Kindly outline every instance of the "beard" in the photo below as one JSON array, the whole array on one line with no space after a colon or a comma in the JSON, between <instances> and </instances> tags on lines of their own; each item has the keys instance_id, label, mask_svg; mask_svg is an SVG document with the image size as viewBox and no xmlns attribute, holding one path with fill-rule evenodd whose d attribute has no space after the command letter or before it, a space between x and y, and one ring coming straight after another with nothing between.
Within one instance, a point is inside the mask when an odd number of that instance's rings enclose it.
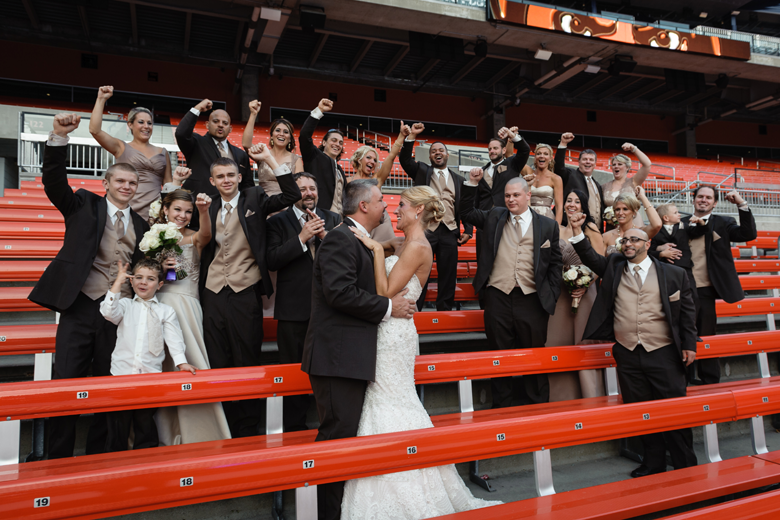
<instances>
[{"instance_id":1,"label":"beard","mask_svg":"<svg viewBox=\"0 0 780 520\"><path fill-rule=\"evenodd\" d=\"M301 202L301 207L300 209L304 210L308 209L314 211L315 207L316 209L317 200L313 198L306 198L308 199L303 199Z\"/></svg>"},{"instance_id":2,"label":"beard","mask_svg":"<svg viewBox=\"0 0 780 520\"><path fill-rule=\"evenodd\" d=\"M384 209L380 217L379 221L379 225L383 224L385 221L386 210L385 212Z\"/></svg>"}]
</instances>

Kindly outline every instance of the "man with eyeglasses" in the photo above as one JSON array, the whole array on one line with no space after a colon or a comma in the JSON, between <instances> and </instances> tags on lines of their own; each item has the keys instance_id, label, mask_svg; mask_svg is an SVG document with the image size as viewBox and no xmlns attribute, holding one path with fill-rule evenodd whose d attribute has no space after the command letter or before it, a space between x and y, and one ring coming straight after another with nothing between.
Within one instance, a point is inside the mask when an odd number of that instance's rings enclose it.
<instances>
[{"instance_id":1,"label":"man with eyeglasses","mask_svg":"<svg viewBox=\"0 0 780 520\"><path fill-rule=\"evenodd\" d=\"M686 396L686 369L696 358L696 343L695 310L690 283L684 269L660 261L647 254L649 238L641 229L629 229L620 243L621 254L616 253L605 257L594 251L581 229L586 215L578 214L570 218L574 236L570 240L583 263L602 278L602 284L584 332L583 339L616 341L613 350L623 402L630 403ZM633 478L666 471L666 449L670 451L673 468L678 469L696 465L697 461L692 446L692 432L690 428L666 432L647 434L640 437L645 449L644 463L630 473Z\"/></svg>"},{"instance_id":2,"label":"man with eyeglasses","mask_svg":"<svg viewBox=\"0 0 780 520\"><path fill-rule=\"evenodd\" d=\"M326 99L321 99L318 105L310 114L301 129L299 139L299 146L304 164L304 171L311 173L315 176L319 192L317 207L326 210L342 215L342 204L344 188L347 182L345 173L338 163L344 151L344 137L341 131L337 129L331 129L327 131L319 147L315 146L313 140L313 134L320 119L333 108L333 101Z\"/></svg>"}]
</instances>

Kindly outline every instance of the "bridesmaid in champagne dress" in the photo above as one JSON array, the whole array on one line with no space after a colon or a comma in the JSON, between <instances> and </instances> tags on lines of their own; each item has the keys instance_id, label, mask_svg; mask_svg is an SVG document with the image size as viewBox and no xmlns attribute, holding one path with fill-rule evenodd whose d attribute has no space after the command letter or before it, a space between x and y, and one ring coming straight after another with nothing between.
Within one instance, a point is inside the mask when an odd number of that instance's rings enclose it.
<instances>
[{"instance_id":1,"label":"bridesmaid in champagne dress","mask_svg":"<svg viewBox=\"0 0 780 520\"><path fill-rule=\"evenodd\" d=\"M188 229L193 213L192 194L187 190L177 189L164 195L159 217L155 223L175 222L184 236L178 244L182 248L181 263L171 257L164 264L164 270L175 268L182 269L187 273L186 278L164 284L157 296L160 301L174 308L182 329L188 362L201 370L210 368L202 330L203 315L199 300L198 282L201 250L211 240L211 224L208 210L212 200L205 194L198 195L197 204L201 226L198 233ZM221 403L217 402L174 407L160 408L155 415L161 445L185 444L232 438ZM169 371L174 369L170 356L166 355L162 370ZM187 168L178 167L176 174Z\"/></svg>"},{"instance_id":2,"label":"bridesmaid in champagne dress","mask_svg":"<svg viewBox=\"0 0 780 520\"><path fill-rule=\"evenodd\" d=\"M148 221L149 205L159 198L163 184L172 182L171 163L167 150L149 144L153 129L153 115L148 109L140 107L134 108L128 113L127 126L133 137L132 141L127 143L110 135L102 129L102 120L105 103L113 94L113 86L101 86L98 91L98 96L90 119L89 128L91 134L101 146L115 157L117 163L129 163L138 171L139 181L136 193L130 203L131 208Z\"/></svg>"},{"instance_id":3,"label":"bridesmaid in champagne dress","mask_svg":"<svg viewBox=\"0 0 780 520\"><path fill-rule=\"evenodd\" d=\"M580 298L577 314L572 312L573 297L569 292L568 288L564 285L556 305L555 313L550 317L546 347L584 344L589 342L582 338L597 292L597 284L595 279L586 290L580 289L574 294ZM565 372L548 375L550 391L550 402L601 396L605 395L602 370L582 370L578 372ZM585 235L596 252L604 253L601 235L588 211L588 195L579 190L572 190L567 195L564 208L568 216L583 212L586 216ZM569 240L573 235L571 225L560 226L560 247L563 258L564 270L575 265L583 265Z\"/></svg>"},{"instance_id":4,"label":"bridesmaid in champagne dress","mask_svg":"<svg viewBox=\"0 0 780 520\"><path fill-rule=\"evenodd\" d=\"M402 147L405 137L404 133L399 133L397 140L393 145L388 155L375 174L379 162L377 150L371 146L365 145L358 148L350 159L354 174L347 180L376 178L380 189L388 178L392 170L394 162ZM370 233L371 238L381 243L391 240L396 237L392 221L389 214L385 209L383 222ZM404 127L403 120L400 127Z\"/></svg>"},{"instance_id":5,"label":"bridesmaid in champagne dress","mask_svg":"<svg viewBox=\"0 0 780 520\"><path fill-rule=\"evenodd\" d=\"M646 196L644 190L641 186L635 186L634 191L636 196L632 193L622 192L615 199L613 208L618 222L617 227L608 231L602 235L606 250L605 256L617 252L617 242L621 240L625 232L634 228L643 230L651 240L660 230L662 226L662 221L652 204ZM644 207L649 222L646 226L641 219L637 220L640 207Z\"/></svg>"},{"instance_id":6,"label":"bridesmaid in champagne dress","mask_svg":"<svg viewBox=\"0 0 780 520\"><path fill-rule=\"evenodd\" d=\"M636 146L630 143L623 143L622 150L635 154L641 165L641 166L634 176L628 177L631 166L631 159L623 154L616 155L611 160L611 166L613 173L614 179L606 183L602 186L604 195L604 200L605 206L613 206L616 198L622 193L634 194L635 187L642 185L650 172L652 164L648 157ZM638 211L635 217L635 226L640 227L644 224L641 216Z\"/></svg>"},{"instance_id":7,"label":"bridesmaid in champagne dress","mask_svg":"<svg viewBox=\"0 0 780 520\"><path fill-rule=\"evenodd\" d=\"M562 178L553 172L554 163L553 156L554 152L550 145L540 143L536 147L534 154L534 174L523 176L529 184L531 195L530 207L539 214L555 220L560 225L562 221L563 191ZM555 212L551 209L554 204Z\"/></svg>"}]
</instances>

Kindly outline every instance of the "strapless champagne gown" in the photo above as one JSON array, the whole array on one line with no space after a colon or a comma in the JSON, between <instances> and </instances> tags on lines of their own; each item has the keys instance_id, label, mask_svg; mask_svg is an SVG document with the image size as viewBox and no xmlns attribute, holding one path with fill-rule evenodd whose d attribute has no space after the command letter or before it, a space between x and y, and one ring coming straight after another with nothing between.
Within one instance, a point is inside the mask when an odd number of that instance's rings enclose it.
<instances>
[{"instance_id":1,"label":"strapless champagne gown","mask_svg":"<svg viewBox=\"0 0 780 520\"><path fill-rule=\"evenodd\" d=\"M531 192L530 208L539 214L555 220L555 216L552 207L554 203L554 188L550 186L545 186L537 187L533 186L530 188Z\"/></svg>"}]
</instances>

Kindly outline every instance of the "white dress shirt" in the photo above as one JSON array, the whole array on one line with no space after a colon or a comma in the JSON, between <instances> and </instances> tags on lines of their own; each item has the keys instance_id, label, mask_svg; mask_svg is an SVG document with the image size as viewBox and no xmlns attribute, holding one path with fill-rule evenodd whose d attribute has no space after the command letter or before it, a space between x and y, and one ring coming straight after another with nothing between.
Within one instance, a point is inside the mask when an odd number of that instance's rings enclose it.
<instances>
[{"instance_id":1,"label":"white dress shirt","mask_svg":"<svg viewBox=\"0 0 780 520\"><path fill-rule=\"evenodd\" d=\"M495 168L502 164L506 159L504 158L499 161L500 162L494 163L490 163L488 167L484 170L484 176L492 178Z\"/></svg>"},{"instance_id":2,"label":"white dress shirt","mask_svg":"<svg viewBox=\"0 0 780 520\"><path fill-rule=\"evenodd\" d=\"M389 299L388 304L388 309L385 315L382 320L383 322L389 320L391 316L392 310L392 299ZM350 219L355 225L359 231L366 235L371 235L360 223L353 219Z\"/></svg>"},{"instance_id":3,"label":"white dress shirt","mask_svg":"<svg viewBox=\"0 0 780 520\"><path fill-rule=\"evenodd\" d=\"M443 176L445 184L448 180L449 172L447 168L443 169L434 168L434 174L438 176Z\"/></svg>"},{"instance_id":4,"label":"white dress shirt","mask_svg":"<svg viewBox=\"0 0 780 520\"><path fill-rule=\"evenodd\" d=\"M242 192L238 191L233 199L226 201L223 199L220 201L222 202L221 209L221 221L224 226L226 216L228 211L225 205L229 203L231 207L230 211L235 212L237 208L238 200Z\"/></svg>"},{"instance_id":5,"label":"white dress shirt","mask_svg":"<svg viewBox=\"0 0 780 520\"><path fill-rule=\"evenodd\" d=\"M664 224L663 226L670 235L674 232L673 231L675 224L670 225Z\"/></svg>"},{"instance_id":6,"label":"white dress shirt","mask_svg":"<svg viewBox=\"0 0 780 520\"><path fill-rule=\"evenodd\" d=\"M711 212L707 214L698 218L704 221L704 225L707 225L709 219L711 215ZM698 224L696 223L690 223L689 221L689 225L691 226L695 226Z\"/></svg>"},{"instance_id":7,"label":"white dress shirt","mask_svg":"<svg viewBox=\"0 0 780 520\"><path fill-rule=\"evenodd\" d=\"M124 209L118 209L106 196L107 208L108 216L114 226L115 226L119 214L121 213L125 229L125 234L130 221L130 208L128 207Z\"/></svg>"},{"instance_id":8,"label":"white dress shirt","mask_svg":"<svg viewBox=\"0 0 780 520\"><path fill-rule=\"evenodd\" d=\"M108 291L100 306L100 312L109 321L117 325L117 341L111 359L111 375L123 375L161 372L165 353L164 348L159 356L150 353L147 322L148 314L147 307L139 296L132 298L120 298L120 295ZM155 296L149 301L161 324L164 341L176 366L187 362L182 332L173 307L159 302Z\"/></svg>"},{"instance_id":9,"label":"white dress shirt","mask_svg":"<svg viewBox=\"0 0 780 520\"><path fill-rule=\"evenodd\" d=\"M211 137L218 149L226 151L231 157L232 155L229 148L227 139L220 141L215 138Z\"/></svg>"},{"instance_id":10,"label":"white dress shirt","mask_svg":"<svg viewBox=\"0 0 780 520\"><path fill-rule=\"evenodd\" d=\"M646 255L645 259L638 263L635 263L630 260L627 263L625 270L630 276L634 276L635 272L638 272L643 284L645 282L649 272L649 270L652 265L652 261L650 257ZM634 271L636 266L639 266L640 270Z\"/></svg>"},{"instance_id":11,"label":"white dress shirt","mask_svg":"<svg viewBox=\"0 0 780 520\"><path fill-rule=\"evenodd\" d=\"M528 229L532 224L532 216L531 211L532 211L529 207L526 211L518 215L511 214L512 220L512 224L516 226L519 224L521 227L521 236L525 236Z\"/></svg>"}]
</instances>

